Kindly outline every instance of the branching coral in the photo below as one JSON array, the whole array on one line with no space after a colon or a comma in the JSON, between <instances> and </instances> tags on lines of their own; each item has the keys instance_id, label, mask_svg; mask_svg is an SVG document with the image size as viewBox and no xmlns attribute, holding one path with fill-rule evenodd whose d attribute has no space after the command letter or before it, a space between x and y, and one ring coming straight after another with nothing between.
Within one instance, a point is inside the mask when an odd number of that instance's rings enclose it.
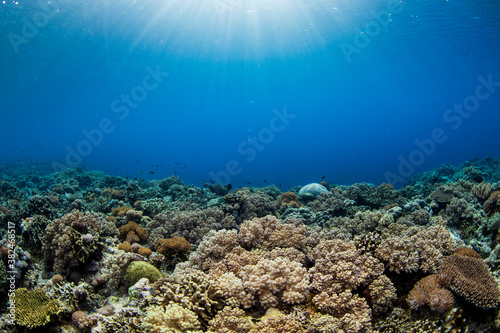
<instances>
[{"instance_id":1,"label":"branching coral","mask_svg":"<svg viewBox=\"0 0 500 333\"><path fill-rule=\"evenodd\" d=\"M145 333L180 333L184 332L195 333L202 333L200 324L195 313L177 304L173 303L164 307L162 306L154 306L149 307L145 317L142 319L142 327Z\"/></svg>"},{"instance_id":2,"label":"branching coral","mask_svg":"<svg viewBox=\"0 0 500 333\"><path fill-rule=\"evenodd\" d=\"M240 231L238 235L239 242L243 247L248 249L252 248L267 249L278 247L287 248L291 247L302 250L315 246L318 242L313 235L310 230L305 227L299 220L291 219L285 224L280 220L273 216L266 216L261 218L256 218L244 222L240 227Z\"/></svg>"},{"instance_id":3,"label":"branching coral","mask_svg":"<svg viewBox=\"0 0 500 333\"><path fill-rule=\"evenodd\" d=\"M250 332L269 333L307 333L306 329L298 322L289 316L284 314L278 313L277 314L265 315L257 325L254 326Z\"/></svg>"},{"instance_id":4,"label":"branching coral","mask_svg":"<svg viewBox=\"0 0 500 333\"><path fill-rule=\"evenodd\" d=\"M182 270L178 269L171 276L163 278L157 281L152 286L156 293L153 303L160 305L166 306L174 304L178 304L198 315L201 320L206 321L211 318L223 307L222 296L221 292L216 288L214 280L208 275L198 270L189 268Z\"/></svg>"},{"instance_id":5,"label":"branching coral","mask_svg":"<svg viewBox=\"0 0 500 333\"><path fill-rule=\"evenodd\" d=\"M403 272L415 272L419 270L426 272L436 272L439 265L444 255L450 254L457 247L455 241L445 227L435 226L427 228L419 228L415 227L407 228L395 224L390 226L383 236L385 239L377 248L375 252L375 256L384 262L388 270L398 273Z\"/></svg>"},{"instance_id":6,"label":"branching coral","mask_svg":"<svg viewBox=\"0 0 500 333\"><path fill-rule=\"evenodd\" d=\"M99 223L100 216L94 213L83 213L79 211L74 211L50 223L46 230L46 234L43 239L43 248L45 256L45 262L48 267L52 267L54 272L67 275L75 271L84 271L86 266L93 260L97 260L101 259L104 245L101 241Z\"/></svg>"},{"instance_id":7,"label":"branching coral","mask_svg":"<svg viewBox=\"0 0 500 333\"><path fill-rule=\"evenodd\" d=\"M196 245L200 243L204 236L208 234L211 230L231 229L236 227L235 218L231 215L225 214L220 208L212 207L207 209L190 211L167 210L155 216L153 220L147 223L147 228L150 232L150 236L149 242L150 248L154 248L160 239L169 238L176 235L184 238L191 244Z\"/></svg>"},{"instance_id":8,"label":"branching coral","mask_svg":"<svg viewBox=\"0 0 500 333\"><path fill-rule=\"evenodd\" d=\"M289 304L296 304L302 302L308 294L309 286L309 277L305 268L300 263L291 261L285 258L278 258L274 260L261 259L254 265L245 265L240 273L244 288L249 293L255 295L262 306L266 308L279 305L279 301Z\"/></svg>"},{"instance_id":9,"label":"branching coral","mask_svg":"<svg viewBox=\"0 0 500 333\"><path fill-rule=\"evenodd\" d=\"M225 196L224 198L227 203L226 210L237 216L240 221L246 220L258 217L262 217L267 215L274 214L278 208L278 202L271 196L266 194L262 191L251 192L248 188L242 188L234 191Z\"/></svg>"},{"instance_id":10,"label":"branching coral","mask_svg":"<svg viewBox=\"0 0 500 333\"><path fill-rule=\"evenodd\" d=\"M307 255L309 260L315 264L309 271L311 278L313 288L319 291L325 290L333 283L339 283L343 288L350 289L355 289L359 286L368 284L376 277L382 274L384 270L384 265L377 259L368 254L362 254L355 246L354 242L346 242L339 240L333 240L331 241L323 241L311 251Z\"/></svg>"},{"instance_id":11,"label":"branching coral","mask_svg":"<svg viewBox=\"0 0 500 333\"><path fill-rule=\"evenodd\" d=\"M347 332L360 332L369 331L371 328L371 311L364 298L362 298L355 294L353 294L351 290L345 289L339 284L333 284L332 286L314 297L312 301L322 312L325 312L339 319L339 324L340 328Z\"/></svg>"},{"instance_id":12,"label":"branching coral","mask_svg":"<svg viewBox=\"0 0 500 333\"><path fill-rule=\"evenodd\" d=\"M250 329L250 321L246 318L244 310L237 308L226 306L222 311L218 312L216 316L209 322L208 329L208 333L247 333Z\"/></svg>"}]
</instances>

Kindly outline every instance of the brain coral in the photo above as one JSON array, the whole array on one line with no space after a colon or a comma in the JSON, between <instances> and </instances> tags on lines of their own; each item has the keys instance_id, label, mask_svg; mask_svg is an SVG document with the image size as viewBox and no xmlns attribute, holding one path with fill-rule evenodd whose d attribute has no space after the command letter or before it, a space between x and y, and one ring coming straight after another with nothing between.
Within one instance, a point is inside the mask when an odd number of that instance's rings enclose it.
<instances>
[{"instance_id":1,"label":"brain coral","mask_svg":"<svg viewBox=\"0 0 500 333\"><path fill-rule=\"evenodd\" d=\"M152 283L157 281L161 277L161 273L157 268L150 264L146 262L142 261L133 261L127 268L124 276L124 280L129 287L133 285L142 278L146 278Z\"/></svg>"}]
</instances>

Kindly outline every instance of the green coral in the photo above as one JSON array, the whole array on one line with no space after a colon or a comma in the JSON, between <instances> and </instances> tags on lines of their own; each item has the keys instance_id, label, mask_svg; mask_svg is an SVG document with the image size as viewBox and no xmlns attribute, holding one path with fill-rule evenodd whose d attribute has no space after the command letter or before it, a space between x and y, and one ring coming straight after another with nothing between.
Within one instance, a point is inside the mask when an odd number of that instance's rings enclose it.
<instances>
[{"instance_id":1,"label":"green coral","mask_svg":"<svg viewBox=\"0 0 500 333\"><path fill-rule=\"evenodd\" d=\"M58 301L52 299L44 293L44 291L40 288L33 290L28 290L25 288L18 288L11 299L11 303L15 308L15 320L17 324L29 328L33 328L43 326L50 322L52 315L56 315L60 313L62 309Z\"/></svg>"},{"instance_id":2,"label":"green coral","mask_svg":"<svg viewBox=\"0 0 500 333\"><path fill-rule=\"evenodd\" d=\"M3 284L7 282L7 271L5 266L2 259L1 261L0 259L0 284Z\"/></svg>"},{"instance_id":3,"label":"green coral","mask_svg":"<svg viewBox=\"0 0 500 333\"><path fill-rule=\"evenodd\" d=\"M150 264L146 262L142 261L133 261L127 268L124 277L125 282L128 287L133 285L142 278L147 278L150 283L154 283L162 276L160 272L157 268Z\"/></svg>"}]
</instances>

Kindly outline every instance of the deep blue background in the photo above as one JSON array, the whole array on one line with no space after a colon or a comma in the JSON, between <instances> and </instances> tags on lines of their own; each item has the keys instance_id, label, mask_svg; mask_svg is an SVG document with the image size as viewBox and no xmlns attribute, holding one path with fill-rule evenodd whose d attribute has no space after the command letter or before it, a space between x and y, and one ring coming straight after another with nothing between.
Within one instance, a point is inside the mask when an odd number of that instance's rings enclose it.
<instances>
[{"instance_id":1,"label":"deep blue background","mask_svg":"<svg viewBox=\"0 0 500 333\"><path fill-rule=\"evenodd\" d=\"M500 86L455 130L442 119L446 110L473 94L479 84L478 75L500 82L500 3L494 0L422 1L298 1L294 0L134 1L51 1L50 16L39 15L48 1L24 1L0 3L0 121L1 162L23 159L33 160L35 164L45 162L103 170L115 175L160 179L175 174L186 182L199 185L225 170L229 161L238 162L237 173L228 179L233 186L264 185L264 180L287 187L321 180L341 184L364 181L378 184L386 180L387 171L398 176L399 155L406 159L418 148L413 141L428 139L435 128L442 128L447 138L411 172L393 183L398 187L414 173L430 169L444 163L459 164L468 159L499 155ZM142 83L149 66L170 74L122 120L112 109L112 103ZM253 160L238 151L238 145L248 149L249 138L267 132L274 115L273 109L285 109L296 117L266 142ZM71 164L66 155L86 139L81 131L96 129L104 118L110 119L113 129L78 162ZM40 26L30 35L23 34L23 27L35 21ZM346 57L341 49L347 45L358 46L357 52ZM388 9L393 12L389 22L376 20ZM11 40L16 36L27 39L16 47Z\"/></svg>"}]
</instances>

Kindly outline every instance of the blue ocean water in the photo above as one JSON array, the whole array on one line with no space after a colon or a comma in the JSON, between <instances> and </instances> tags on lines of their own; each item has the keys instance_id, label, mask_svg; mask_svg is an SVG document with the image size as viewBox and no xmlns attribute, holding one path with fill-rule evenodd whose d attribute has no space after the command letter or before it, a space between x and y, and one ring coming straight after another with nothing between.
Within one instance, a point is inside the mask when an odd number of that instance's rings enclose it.
<instances>
[{"instance_id":1,"label":"blue ocean water","mask_svg":"<svg viewBox=\"0 0 500 333\"><path fill-rule=\"evenodd\" d=\"M2 143L0 162L22 160L36 167L49 164L54 171L69 167L101 170L114 175L159 179L175 174L185 182L200 185L207 181L230 183L234 186L280 184L284 188L321 180L337 184L389 182L399 188L414 174L447 163L458 165L468 159L499 155L500 91L500 3L493 0L367 1L227 0L201 1L131 1L5 0L0 3L0 139Z\"/></svg>"}]
</instances>

